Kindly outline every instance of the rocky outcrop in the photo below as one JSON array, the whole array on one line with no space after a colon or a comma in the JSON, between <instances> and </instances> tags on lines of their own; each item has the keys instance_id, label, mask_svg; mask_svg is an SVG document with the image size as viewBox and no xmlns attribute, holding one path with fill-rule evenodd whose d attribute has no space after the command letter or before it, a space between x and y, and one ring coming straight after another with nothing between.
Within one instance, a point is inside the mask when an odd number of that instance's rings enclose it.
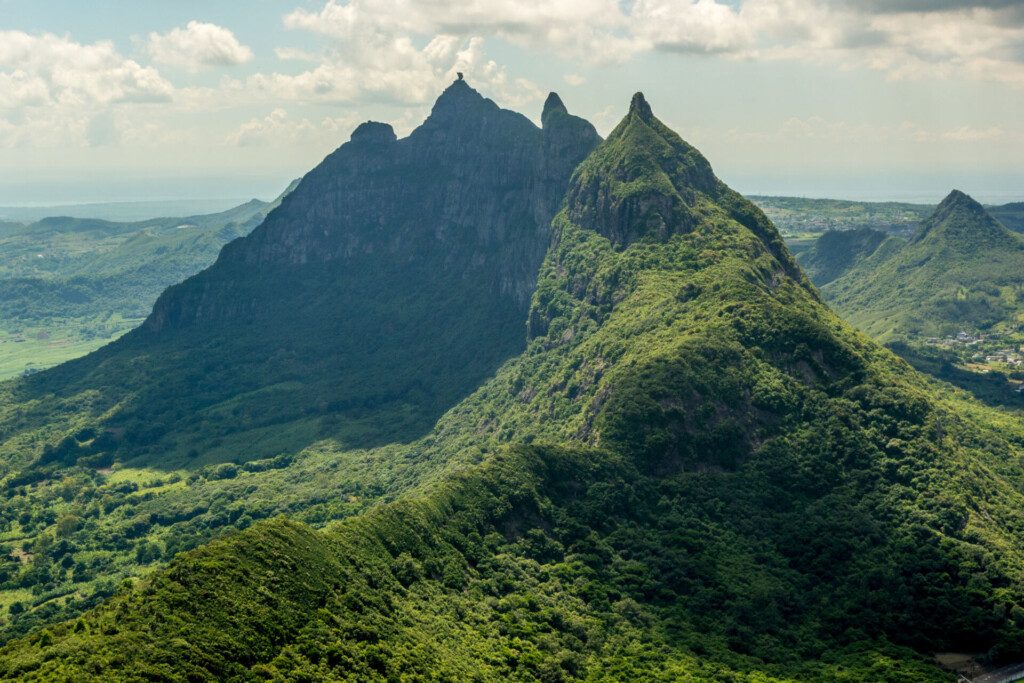
<instances>
[{"instance_id":1,"label":"rocky outcrop","mask_svg":"<svg viewBox=\"0 0 1024 683\"><path fill-rule=\"evenodd\" d=\"M340 271L362 271L366 277L401 266L492 290L502 300L525 313L549 239L549 223L561 203L572 170L600 141L590 123L569 114L556 94L547 99L540 129L523 115L502 109L459 79L442 93L425 122L407 137L399 140L389 125L372 121L359 126L348 141L302 179L298 186L252 235L227 245L214 267L163 295L145 325L150 331L260 315L265 307L250 285L272 271L280 279L283 269L298 279L290 285L301 289L303 268L318 264ZM336 305L346 306L346 291L337 291ZM393 280L380 281L380 288L394 287Z\"/></svg>"}]
</instances>

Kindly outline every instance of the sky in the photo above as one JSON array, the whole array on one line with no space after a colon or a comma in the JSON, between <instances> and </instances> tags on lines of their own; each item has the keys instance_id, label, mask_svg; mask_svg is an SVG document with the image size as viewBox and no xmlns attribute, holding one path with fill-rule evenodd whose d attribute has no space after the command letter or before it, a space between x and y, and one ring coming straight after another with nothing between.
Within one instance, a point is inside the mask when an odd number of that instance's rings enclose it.
<instances>
[{"instance_id":1,"label":"sky","mask_svg":"<svg viewBox=\"0 0 1024 683\"><path fill-rule=\"evenodd\" d=\"M986 203L1024 200L1024 0L221 0L214 2L191 0L0 0L0 206L112 201L272 197L346 140L362 120L387 120L404 136L425 118L433 101L459 70L482 94L537 121L547 92L558 91L571 111L592 121L603 135L625 114L632 92L643 90L656 115L706 155L721 178L742 192L932 202L956 186Z\"/></svg>"}]
</instances>

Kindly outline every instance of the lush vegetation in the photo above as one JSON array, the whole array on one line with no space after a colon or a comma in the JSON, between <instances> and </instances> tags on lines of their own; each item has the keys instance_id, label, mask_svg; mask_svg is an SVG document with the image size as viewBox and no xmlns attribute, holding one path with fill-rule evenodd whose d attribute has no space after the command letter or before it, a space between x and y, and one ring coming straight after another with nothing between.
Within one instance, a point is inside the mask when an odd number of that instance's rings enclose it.
<instances>
[{"instance_id":1,"label":"lush vegetation","mask_svg":"<svg viewBox=\"0 0 1024 683\"><path fill-rule=\"evenodd\" d=\"M224 244L251 231L280 200L269 203L255 200L221 213L183 218L160 218L130 223L63 217L46 218L30 224L0 223L0 379L48 367L94 350L142 322L162 290L210 265Z\"/></svg>"},{"instance_id":2,"label":"lush vegetation","mask_svg":"<svg viewBox=\"0 0 1024 683\"><path fill-rule=\"evenodd\" d=\"M891 252L881 259L873 258L822 288L823 293L847 319L878 338L886 340L905 335L940 336L963 330L987 330L1003 325L1019 325L1017 300L1022 286L1021 274L1024 270L1024 240L997 222L978 204L962 193L953 191L905 247Z\"/></svg>"},{"instance_id":3,"label":"lush vegetation","mask_svg":"<svg viewBox=\"0 0 1024 683\"><path fill-rule=\"evenodd\" d=\"M54 423L52 406L11 401L4 424L32 423L34 410L48 416L48 428L8 432L7 453L37 445L38 456L8 473L9 506L23 505L33 551L27 567L45 567L54 590L77 591L76 566L105 556L129 576L127 553L146 568L175 556L168 567L103 590L116 595L76 619L44 627L39 612L62 596L12 610L12 622L32 623L32 632L0 650L0 671L7 679L469 680L947 681L925 655L940 650L985 652L994 659L1021 657L1024 640L1024 425L955 391L942 390L830 312L801 274L765 215L716 180L703 157L657 120L639 96L624 121L576 172L531 302L526 348L443 415L430 432L408 442L353 451L342 439L327 438L298 454L225 462L198 452L191 474L154 470L145 483L126 481L133 468L97 471L122 454L119 433L90 429L88 411ZM200 538L225 537L183 554L197 530ZM281 519L254 521L281 512L324 529ZM367 405L366 423L392 416ZM27 569L13 567L7 580L22 581ZM107 533L107 551L86 545ZM5 526L17 533L20 515ZM277 424L285 432L300 419Z\"/></svg>"}]
</instances>

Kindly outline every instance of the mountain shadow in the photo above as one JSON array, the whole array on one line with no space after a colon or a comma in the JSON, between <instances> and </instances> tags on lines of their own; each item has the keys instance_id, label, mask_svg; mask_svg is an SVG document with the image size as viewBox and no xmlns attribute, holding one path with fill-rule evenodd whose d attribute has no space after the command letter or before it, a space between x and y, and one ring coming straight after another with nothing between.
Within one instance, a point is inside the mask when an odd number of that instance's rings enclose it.
<instances>
[{"instance_id":1,"label":"mountain shadow","mask_svg":"<svg viewBox=\"0 0 1024 683\"><path fill-rule=\"evenodd\" d=\"M521 114L503 110L459 79L442 93L424 124L400 140L388 124L367 122L300 182L250 235L227 244L213 266L164 292L141 327L90 356L27 379L10 388L11 401L22 404L50 399L57 413L75 411L76 420L110 436L84 456L162 468L193 467L220 461L240 462L299 449L317 439L332 438L350 448L413 440L526 344L524 321L539 267L550 240L549 223L562 202L571 172L600 140L590 123L569 114L554 93L546 101L540 129Z\"/></svg>"}]
</instances>

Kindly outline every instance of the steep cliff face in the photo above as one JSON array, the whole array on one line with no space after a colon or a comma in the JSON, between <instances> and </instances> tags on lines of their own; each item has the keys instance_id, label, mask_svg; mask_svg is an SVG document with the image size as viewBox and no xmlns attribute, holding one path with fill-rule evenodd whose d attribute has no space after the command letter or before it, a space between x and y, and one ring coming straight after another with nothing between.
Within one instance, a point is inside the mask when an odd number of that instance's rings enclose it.
<instances>
[{"instance_id":1,"label":"steep cliff face","mask_svg":"<svg viewBox=\"0 0 1024 683\"><path fill-rule=\"evenodd\" d=\"M481 287L525 311L548 240L549 224L562 199L572 170L600 140L590 124L568 113L556 94L549 97L539 129L523 115L502 109L460 79L443 91L427 120L408 137L399 140L389 125L369 121L356 129L349 140L309 173L283 204L251 236L228 245L213 268L163 296L145 326L152 330L273 314L259 298L244 296L247 286L287 267L300 275L306 266L328 265L331 270L383 273L398 265ZM336 306L346 307L346 293L340 288ZM393 287L389 279L380 286Z\"/></svg>"},{"instance_id":2,"label":"steep cliff face","mask_svg":"<svg viewBox=\"0 0 1024 683\"><path fill-rule=\"evenodd\" d=\"M305 440L347 433L346 443L368 444L420 434L447 408L470 391L527 343L524 322L540 265L550 241L550 221L562 203L572 170L601 141L590 123L570 115L555 94L546 103L541 129L521 114L502 109L460 80L443 91L423 125L401 140L388 125L371 121L358 127L347 142L313 169L253 233L226 246L213 266L163 293L143 326L92 357L34 380L47 391L89 390L105 385L106 426L125 430L121 458L132 459L144 451L176 463L193 451L214 459L259 457L281 448L280 436L260 449L253 446L253 432L292 423ZM227 433L234 434L235 443L219 441Z\"/></svg>"}]
</instances>

